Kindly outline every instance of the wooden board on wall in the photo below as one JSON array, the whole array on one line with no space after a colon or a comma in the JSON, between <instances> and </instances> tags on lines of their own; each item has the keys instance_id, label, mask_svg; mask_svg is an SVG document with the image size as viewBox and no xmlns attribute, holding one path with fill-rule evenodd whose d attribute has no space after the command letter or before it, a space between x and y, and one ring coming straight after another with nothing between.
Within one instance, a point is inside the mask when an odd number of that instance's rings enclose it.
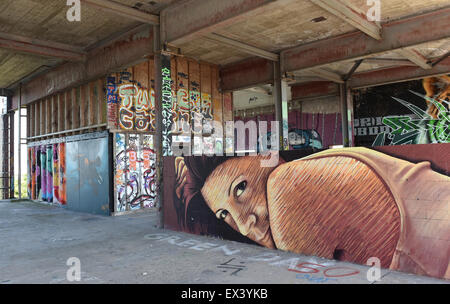
<instances>
[{"instance_id":1,"label":"wooden board on wall","mask_svg":"<svg viewBox=\"0 0 450 304\"><path fill-rule=\"evenodd\" d=\"M73 129L72 118L72 90L69 90L64 93L65 95L65 111L64 115L66 123L66 129L70 130Z\"/></svg>"},{"instance_id":2,"label":"wooden board on wall","mask_svg":"<svg viewBox=\"0 0 450 304\"><path fill-rule=\"evenodd\" d=\"M149 61L146 61L133 67L133 77L135 88L134 104L135 110L135 114L134 129L137 131L141 131L145 132L150 130L151 128L150 106L149 91L150 80L149 79Z\"/></svg>"},{"instance_id":3,"label":"wooden board on wall","mask_svg":"<svg viewBox=\"0 0 450 304\"><path fill-rule=\"evenodd\" d=\"M187 59L180 57L175 58L177 69L176 79L177 85L176 84L177 94L177 121L181 124L189 124L191 117L190 113L191 109L190 105L189 84L189 67ZM181 131L181 125L178 131Z\"/></svg>"},{"instance_id":4,"label":"wooden board on wall","mask_svg":"<svg viewBox=\"0 0 450 304\"><path fill-rule=\"evenodd\" d=\"M148 129L152 132L156 132L156 102L155 97L156 99L155 84L155 67L154 60L150 58L148 68L149 66L148 72L149 70L149 87L150 109L150 129Z\"/></svg>"},{"instance_id":5,"label":"wooden board on wall","mask_svg":"<svg viewBox=\"0 0 450 304\"><path fill-rule=\"evenodd\" d=\"M79 128L80 126L80 89L79 87L77 88L73 88L70 93L72 97L72 128L75 129ZM77 134L74 131L73 134Z\"/></svg>"},{"instance_id":6,"label":"wooden board on wall","mask_svg":"<svg viewBox=\"0 0 450 304\"><path fill-rule=\"evenodd\" d=\"M65 94L63 93L57 95L58 101L58 112L57 110L58 116L58 126L57 131L60 132L66 130L66 126L65 122L66 122L64 114L65 112Z\"/></svg>"},{"instance_id":7,"label":"wooden board on wall","mask_svg":"<svg viewBox=\"0 0 450 304\"><path fill-rule=\"evenodd\" d=\"M54 108L53 108L55 100L53 96L52 97L45 99L46 107L46 129L45 133L48 134L49 134L57 131L53 131L56 130L55 126L53 123L53 119L55 119L54 110Z\"/></svg>"},{"instance_id":8,"label":"wooden board on wall","mask_svg":"<svg viewBox=\"0 0 450 304\"><path fill-rule=\"evenodd\" d=\"M201 100L202 112L204 119L209 120L213 119L212 106L212 85L211 72L211 68L209 64L200 64L201 86Z\"/></svg>"},{"instance_id":9,"label":"wooden board on wall","mask_svg":"<svg viewBox=\"0 0 450 304\"><path fill-rule=\"evenodd\" d=\"M223 117L222 100L221 95L219 91L219 70L218 66L212 66L211 68L211 72L212 76L211 77L212 81L211 86L212 84L212 104L214 120L222 125L223 121Z\"/></svg>"},{"instance_id":10,"label":"wooden board on wall","mask_svg":"<svg viewBox=\"0 0 450 304\"><path fill-rule=\"evenodd\" d=\"M232 93L228 92L223 94L223 116L224 122L231 121L233 121L233 108Z\"/></svg>"},{"instance_id":11,"label":"wooden board on wall","mask_svg":"<svg viewBox=\"0 0 450 304\"><path fill-rule=\"evenodd\" d=\"M105 87L106 79L102 78L97 81L97 83L99 90L99 95L98 100L99 98L98 109L98 117L97 124L104 124L107 122L106 113L106 109L107 103L105 97Z\"/></svg>"},{"instance_id":12,"label":"wooden board on wall","mask_svg":"<svg viewBox=\"0 0 450 304\"><path fill-rule=\"evenodd\" d=\"M46 106L45 99L44 99L40 101L40 131L41 135L47 134L46 133L46 128L45 124L46 120Z\"/></svg>"},{"instance_id":13,"label":"wooden board on wall","mask_svg":"<svg viewBox=\"0 0 450 304\"><path fill-rule=\"evenodd\" d=\"M37 101L35 104L35 136L39 136L41 135L40 122L41 117L40 108L40 101Z\"/></svg>"},{"instance_id":14,"label":"wooden board on wall","mask_svg":"<svg viewBox=\"0 0 450 304\"><path fill-rule=\"evenodd\" d=\"M30 114L31 114L31 120L30 122L32 126L31 129L32 130L29 136L29 137L33 137L36 136L36 103L31 104L31 106L32 110Z\"/></svg>"},{"instance_id":15,"label":"wooden board on wall","mask_svg":"<svg viewBox=\"0 0 450 304\"><path fill-rule=\"evenodd\" d=\"M107 119L107 128L111 130L118 130L118 118L119 100L117 91L118 77L118 73L112 73L107 76L106 81L106 103L107 111L106 115Z\"/></svg>"},{"instance_id":16,"label":"wooden board on wall","mask_svg":"<svg viewBox=\"0 0 450 304\"><path fill-rule=\"evenodd\" d=\"M190 106L191 125L194 130L194 134L196 132L195 128L201 127L201 116L198 114L201 114L201 93L200 80L201 82L200 75L200 66L198 62L193 60L188 60L189 72L189 84Z\"/></svg>"},{"instance_id":17,"label":"wooden board on wall","mask_svg":"<svg viewBox=\"0 0 450 304\"><path fill-rule=\"evenodd\" d=\"M94 80L87 85L88 87L88 111L87 113L88 117L87 122L88 126L92 126L95 125L96 117L98 113L96 109L98 101L97 88L96 86L97 84Z\"/></svg>"},{"instance_id":18,"label":"wooden board on wall","mask_svg":"<svg viewBox=\"0 0 450 304\"><path fill-rule=\"evenodd\" d=\"M133 72L132 68L128 68L123 70L119 73L119 78L117 88L120 97L118 117L119 123L119 128L128 131L134 130L135 126L134 124L135 118L135 114L132 96L131 97L126 86L133 82Z\"/></svg>"},{"instance_id":19,"label":"wooden board on wall","mask_svg":"<svg viewBox=\"0 0 450 304\"><path fill-rule=\"evenodd\" d=\"M86 85L82 85L80 88L80 127L86 127L87 125L88 104L87 98L87 87Z\"/></svg>"}]
</instances>

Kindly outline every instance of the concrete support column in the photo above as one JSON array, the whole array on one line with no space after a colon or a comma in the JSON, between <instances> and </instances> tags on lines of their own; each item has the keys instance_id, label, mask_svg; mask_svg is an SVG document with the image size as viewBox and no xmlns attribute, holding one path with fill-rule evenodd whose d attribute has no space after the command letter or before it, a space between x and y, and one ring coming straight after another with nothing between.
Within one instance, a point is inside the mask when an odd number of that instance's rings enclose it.
<instances>
[{"instance_id":1,"label":"concrete support column","mask_svg":"<svg viewBox=\"0 0 450 304\"><path fill-rule=\"evenodd\" d=\"M279 122L279 150L289 150L288 135L288 111L287 90L289 89L286 83L282 80L280 61L276 62L273 62L274 68L274 86L273 95L275 107L275 120Z\"/></svg>"},{"instance_id":2,"label":"concrete support column","mask_svg":"<svg viewBox=\"0 0 450 304\"><path fill-rule=\"evenodd\" d=\"M9 149L8 145L9 139L8 141L9 135L8 129L9 125L9 115L5 114L0 116L2 119L1 150L0 148L1 154L1 169L0 184L2 195L1 199L7 199L9 196L9 164L8 153Z\"/></svg>"},{"instance_id":3,"label":"concrete support column","mask_svg":"<svg viewBox=\"0 0 450 304\"><path fill-rule=\"evenodd\" d=\"M349 117L348 116L347 94L348 92L347 88L347 84L345 81L345 83L339 85L340 91L340 106L341 112L342 126L343 146L345 147L349 147L350 145L349 141L348 122Z\"/></svg>"},{"instance_id":4,"label":"concrete support column","mask_svg":"<svg viewBox=\"0 0 450 304\"><path fill-rule=\"evenodd\" d=\"M13 198L15 197L14 190L14 114L15 114L13 110L12 109L12 97L8 97L8 105L9 127L9 178L10 176L9 181L10 193L9 198Z\"/></svg>"},{"instance_id":5,"label":"concrete support column","mask_svg":"<svg viewBox=\"0 0 450 304\"><path fill-rule=\"evenodd\" d=\"M162 85L161 63L162 61L161 49L160 30L160 26L153 26L153 33L154 37L153 42L154 57L155 97L156 125L156 130L154 143L154 147L156 154L156 168L157 194L159 202L158 204L160 217L159 228L164 228L164 202L163 195L164 197L163 180L163 168L162 145L162 91L161 93Z\"/></svg>"}]
</instances>

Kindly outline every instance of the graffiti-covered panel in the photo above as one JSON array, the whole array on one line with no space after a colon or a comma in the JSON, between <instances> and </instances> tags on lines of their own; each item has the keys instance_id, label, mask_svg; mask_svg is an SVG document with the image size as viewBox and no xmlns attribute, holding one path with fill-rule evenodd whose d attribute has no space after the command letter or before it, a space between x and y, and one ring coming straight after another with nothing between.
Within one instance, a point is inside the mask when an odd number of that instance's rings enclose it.
<instances>
[{"instance_id":1,"label":"graffiti-covered panel","mask_svg":"<svg viewBox=\"0 0 450 304\"><path fill-rule=\"evenodd\" d=\"M58 184L59 182L58 196L59 194L58 200L61 205L66 205L67 201L67 196L66 187L67 183L66 172L66 143L63 142L58 145L59 167L59 179Z\"/></svg>"},{"instance_id":2,"label":"graffiti-covered panel","mask_svg":"<svg viewBox=\"0 0 450 304\"><path fill-rule=\"evenodd\" d=\"M400 83L365 89L355 92L354 99L354 106L355 120L354 122L356 145L363 146L402 145L408 144L450 143L449 115L450 87L450 76L445 76L433 77L408 82Z\"/></svg>"},{"instance_id":3,"label":"graffiti-covered panel","mask_svg":"<svg viewBox=\"0 0 450 304\"><path fill-rule=\"evenodd\" d=\"M57 205L63 206L71 210L108 215L109 211L109 184L109 166L108 159L109 155L108 138L108 132L72 136L31 143L28 148L28 171L30 175L29 190L30 199L45 201Z\"/></svg>"},{"instance_id":4,"label":"graffiti-covered panel","mask_svg":"<svg viewBox=\"0 0 450 304\"><path fill-rule=\"evenodd\" d=\"M66 195L65 190L65 183L66 179L65 172L65 154L64 149L65 143L63 142L52 143L51 141L32 143L28 148L28 164L29 179L28 190L29 198L33 200L42 200L51 203L65 205L65 200L64 199Z\"/></svg>"},{"instance_id":5,"label":"graffiti-covered panel","mask_svg":"<svg viewBox=\"0 0 450 304\"><path fill-rule=\"evenodd\" d=\"M114 179L115 197L115 211L120 212L137 210L147 208L152 208L156 206L156 155L154 150L153 139L153 135L137 134L125 134L115 133L115 156L114 161L115 175Z\"/></svg>"},{"instance_id":6,"label":"graffiti-covered panel","mask_svg":"<svg viewBox=\"0 0 450 304\"><path fill-rule=\"evenodd\" d=\"M332 149L316 152L312 149L305 149L280 152L278 161L272 166L263 165L264 156L224 157L169 157L164 159L164 218L165 228L256 244L269 248L362 264L366 264L369 258L378 257L383 268L449 279L450 209L450 166L443 156L450 155L450 144L430 144L424 145L371 148L352 148Z\"/></svg>"},{"instance_id":7,"label":"graffiti-covered panel","mask_svg":"<svg viewBox=\"0 0 450 304\"><path fill-rule=\"evenodd\" d=\"M66 201L67 203L67 208L73 210L79 210L80 198L80 174L79 153L78 142L66 142L66 167L67 181L66 188L68 193Z\"/></svg>"},{"instance_id":8,"label":"graffiti-covered panel","mask_svg":"<svg viewBox=\"0 0 450 304\"><path fill-rule=\"evenodd\" d=\"M115 133L115 164L114 162L115 169L115 175L114 182L115 192L116 210L114 211L121 212L126 211L127 204L126 191L126 176L125 176L127 168L125 141L125 134Z\"/></svg>"},{"instance_id":9,"label":"graffiti-covered panel","mask_svg":"<svg viewBox=\"0 0 450 304\"><path fill-rule=\"evenodd\" d=\"M155 86L155 72L160 73L162 77L161 91L162 99L161 110L163 134L163 154L169 157L173 153L172 149L174 145L179 145L191 147L192 140L178 142L180 138L192 137L193 133L207 137L213 133L213 118L220 124L226 121L225 116L232 120L232 106L231 99L227 107L223 108L223 95L219 91L219 78L218 67L180 57L163 56L161 71L156 71L154 63L152 59L110 75L106 79L106 95L108 123L109 130L116 133L127 131L133 133L156 133ZM216 149L223 149L223 135L218 130L218 134L214 134L214 138L205 140L217 142ZM198 130L193 130L195 122Z\"/></svg>"}]
</instances>

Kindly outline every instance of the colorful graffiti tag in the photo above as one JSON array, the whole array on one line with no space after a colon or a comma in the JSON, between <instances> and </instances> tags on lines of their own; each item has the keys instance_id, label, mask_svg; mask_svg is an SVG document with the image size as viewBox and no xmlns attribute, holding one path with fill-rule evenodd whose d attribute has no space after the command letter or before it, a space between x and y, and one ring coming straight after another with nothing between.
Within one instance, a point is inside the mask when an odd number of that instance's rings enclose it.
<instances>
[{"instance_id":1,"label":"colorful graffiti tag","mask_svg":"<svg viewBox=\"0 0 450 304\"><path fill-rule=\"evenodd\" d=\"M178 125L178 131L183 131L182 126L190 124L190 101L188 89L188 75L179 71L177 78L178 82L177 83L178 87L177 96L177 106L176 121Z\"/></svg>"},{"instance_id":2,"label":"colorful graffiti tag","mask_svg":"<svg viewBox=\"0 0 450 304\"><path fill-rule=\"evenodd\" d=\"M129 81L127 77L123 77L120 84L118 86L117 90L120 102L119 111L119 124L120 128L126 130L149 131L155 131L155 95L154 90L143 87L140 83L133 81Z\"/></svg>"},{"instance_id":3,"label":"colorful graffiti tag","mask_svg":"<svg viewBox=\"0 0 450 304\"><path fill-rule=\"evenodd\" d=\"M448 244L450 232L450 196L449 187L450 181L448 163L435 159L440 155L450 155L450 144L420 145L411 150L404 146L383 147L383 152L366 148L332 149L316 153L300 150L280 152L280 161L276 167L260 167L264 156L226 157L175 157L165 158L164 172L165 182L174 185L165 188L165 224L167 228L258 244L266 247L365 265L371 257L379 257L381 267L441 278L449 278ZM419 151L425 158L417 158Z\"/></svg>"},{"instance_id":4,"label":"colorful graffiti tag","mask_svg":"<svg viewBox=\"0 0 450 304\"><path fill-rule=\"evenodd\" d=\"M30 199L37 200L41 200L57 204L64 205L66 204L66 180L65 157L65 143L56 143L54 144L49 144L37 145L28 148L28 171L29 175L28 182L28 195Z\"/></svg>"},{"instance_id":5,"label":"colorful graffiti tag","mask_svg":"<svg viewBox=\"0 0 450 304\"><path fill-rule=\"evenodd\" d=\"M116 212L130 211L145 208L151 208L156 206L156 156L153 147L153 136L141 134L121 134L117 133L115 137L115 172Z\"/></svg>"},{"instance_id":6,"label":"colorful graffiti tag","mask_svg":"<svg viewBox=\"0 0 450 304\"><path fill-rule=\"evenodd\" d=\"M426 96L422 94L411 91L414 94L423 98L437 109L437 114L434 118L429 112L422 109L401 99L392 97L397 101L409 109L412 113L414 117L406 116L392 116L384 117L382 121L385 126L389 127L389 131L378 134L372 146L392 145L415 144L438 143L450 143L450 112L444 104L450 105L446 100L438 100Z\"/></svg>"},{"instance_id":7,"label":"colorful graffiti tag","mask_svg":"<svg viewBox=\"0 0 450 304\"><path fill-rule=\"evenodd\" d=\"M161 71L162 81L162 89L161 93L162 99L162 152L163 156L170 156L173 154L172 147L172 132L173 120L175 116L173 112L173 107L172 90L171 67L170 56L162 56L162 67Z\"/></svg>"},{"instance_id":8,"label":"colorful graffiti tag","mask_svg":"<svg viewBox=\"0 0 450 304\"><path fill-rule=\"evenodd\" d=\"M354 122L356 146L370 146L418 144L450 143L450 76L444 75L437 77L432 77L411 81L362 89L354 92L354 108L355 118Z\"/></svg>"}]
</instances>

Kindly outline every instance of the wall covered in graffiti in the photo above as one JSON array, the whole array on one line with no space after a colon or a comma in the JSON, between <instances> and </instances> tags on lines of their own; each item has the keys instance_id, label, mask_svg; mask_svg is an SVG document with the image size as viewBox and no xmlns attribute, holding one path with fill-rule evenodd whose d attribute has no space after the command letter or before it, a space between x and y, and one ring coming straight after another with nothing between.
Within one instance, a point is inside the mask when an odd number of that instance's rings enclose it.
<instances>
[{"instance_id":1,"label":"wall covered in graffiti","mask_svg":"<svg viewBox=\"0 0 450 304\"><path fill-rule=\"evenodd\" d=\"M110 209L110 176L109 153L109 132L95 132L86 134L52 139L33 143L28 145L28 195L30 199L44 201L62 206L68 209L97 214L109 215Z\"/></svg>"},{"instance_id":2,"label":"wall covered in graffiti","mask_svg":"<svg viewBox=\"0 0 450 304\"><path fill-rule=\"evenodd\" d=\"M28 198L35 200L41 200L62 205L66 205L66 185L65 142L52 143L52 141L47 141L31 144L28 148Z\"/></svg>"},{"instance_id":3,"label":"wall covered in graffiti","mask_svg":"<svg viewBox=\"0 0 450 304\"><path fill-rule=\"evenodd\" d=\"M361 146L401 145L408 144L450 143L450 117L449 113L450 91L450 76L445 76L427 78L419 80L364 89L354 93L355 119L354 124L356 145Z\"/></svg>"},{"instance_id":4,"label":"wall covered in graffiti","mask_svg":"<svg viewBox=\"0 0 450 304\"><path fill-rule=\"evenodd\" d=\"M154 150L153 135L141 134L127 134L115 133L115 150L114 158L115 176L114 180L115 192L115 212L131 211L140 209L156 207L157 200L156 189L156 155Z\"/></svg>"},{"instance_id":5,"label":"wall covered in graffiti","mask_svg":"<svg viewBox=\"0 0 450 304\"><path fill-rule=\"evenodd\" d=\"M281 152L278 164L272 167L260 166L264 156L226 157L169 157L164 159L164 178L165 228L257 244L267 247L355 263L364 264L372 257L378 257L383 268L442 278L450 278L449 258L450 254L450 166L445 156L450 154L450 144L428 144L411 146L388 146L376 148L349 148L325 150L318 152L308 149Z\"/></svg>"},{"instance_id":6,"label":"wall covered in graffiti","mask_svg":"<svg viewBox=\"0 0 450 304\"><path fill-rule=\"evenodd\" d=\"M200 126L196 133L208 137L212 132L212 121L224 122L225 112L231 112L232 108L226 107L224 112L223 101L223 95L219 91L219 74L217 66L211 65L180 57L172 57L165 65L171 69L163 75L163 84L164 88L168 87L171 97L165 99L163 106L165 123L171 130L168 135L173 142L193 147L191 130L196 122ZM106 90L108 120L108 128L113 132L148 132L152 133L156 131L155 92L155 69L153 59L119 72L111 74L107 77ZM164 82L165 78L170 74L170 83Z\"/></svg>"}]
</instances>

